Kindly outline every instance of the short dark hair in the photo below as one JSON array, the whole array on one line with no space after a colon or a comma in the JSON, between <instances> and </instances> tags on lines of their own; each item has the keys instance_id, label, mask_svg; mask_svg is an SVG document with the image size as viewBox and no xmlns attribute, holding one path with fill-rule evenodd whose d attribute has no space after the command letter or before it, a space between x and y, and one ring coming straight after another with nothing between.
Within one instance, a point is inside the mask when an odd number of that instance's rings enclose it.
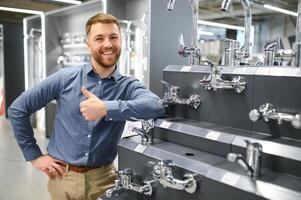
<instances>
[{"instance_id":1,"label":"short dark hair","mask_svg":"<svg viewBox=\"0 0 301 200\"><path fill-rule=\"evenodd\" d=\"M104 13L99 13L93 16L87 21L86 25L85 29L86 27L86 35L88 36L90 32L91 28L92 25L98 23L103 23L108 24L113 23L117 25L119 30L120 30L120 26L119 21L117 18L112 15Z\"/></svg>"}]
</instances>

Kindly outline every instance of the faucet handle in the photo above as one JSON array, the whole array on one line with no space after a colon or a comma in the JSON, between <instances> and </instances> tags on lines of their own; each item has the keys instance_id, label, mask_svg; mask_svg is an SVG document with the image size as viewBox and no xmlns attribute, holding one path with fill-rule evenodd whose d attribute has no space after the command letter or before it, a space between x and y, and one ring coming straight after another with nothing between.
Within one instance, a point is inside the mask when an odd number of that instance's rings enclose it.
<instances>
[{"instance_id":1,"label":"faucet handle","mask_svg":"<svg viewBox=\"0 0 301 200\"><path fill-rule=\"evenodd\" d=\"M119 172L120 175L122 176L123 175L131 177L133 176L133 172L131 168L126 168L120 171Z\"/></svg>"},{"instance_id":2,"label":"faucet handle","mask_svg":"<svg viewBox=\"0 0 301 200\"><path fill-rule=\"evenodd\" d=\"M292 122L291 122L294 128L299 129L301 128L301 123L300 114L296 114L293 118Z\"/></svg>"},{"instance_id":3,"label":"faucet handle","mask_svg":"<svg viewBox=\"0 0 301 200\"><path fill-rule=\"evenodd\" d=\"M179 39L178 37L178 42L180 47L184 47L185 45L184 41L183 34L180 34Z\"/></svg>"},{"instance_id":4,"label":"faucet handle","mask_svg":"<svg viewBox=\"0 0 301 200\"><path fill-rule=\"evenodd\" d=\"M172 160L164 160L160 162L161 166L170 167L174 167L174 164Z\"/></svg>"},{"instance_id":5,"label":"faucet handle","mask_svg":"<svg viewBox=\"0 0 301 200\"><path fill-rule=\"evenodd\" d=\"M146 132L146 133L150 132L150 130L154 128L154 120L152 119L148 120L144 120L141 122L142 130Z\"/></svg>"}]
</instances>

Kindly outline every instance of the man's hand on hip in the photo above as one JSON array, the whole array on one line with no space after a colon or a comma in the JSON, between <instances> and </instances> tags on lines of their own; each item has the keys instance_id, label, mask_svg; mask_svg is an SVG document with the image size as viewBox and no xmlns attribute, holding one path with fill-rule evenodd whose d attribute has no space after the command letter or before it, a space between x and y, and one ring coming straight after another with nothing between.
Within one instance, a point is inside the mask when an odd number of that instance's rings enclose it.
<instances>
[{"instance_id":1,"label":"man's hand on hip","mask_svg":"<svg viewBox=\"0 0 301 200\"><path fill-rule=\"evenodd\" d=\"M56 178L57 176L60 178L62 178L65 174L66 176L66 172L65 168L58 164L58 162L64 163L62 161L58 160L55 159L48 155L43 155L34 160L31 161L31 163L34 167L40 171L44 172L50 178Z\"/></svg>"},{"instance_id":2,"label":"man's hand on hip","mask_svg":"<svg viewBox=\"0 0 301 200\"><path fill-rule=\"evenodd\" d=\"M99 120L105 116L107 115L107 110L105 104L105 103L92 93L88 91L85 87L82 87L82 91L85 96L87 99L81 102L80 105L80 110L85 119L89 121Z\"/></svg>"}]
</instances>

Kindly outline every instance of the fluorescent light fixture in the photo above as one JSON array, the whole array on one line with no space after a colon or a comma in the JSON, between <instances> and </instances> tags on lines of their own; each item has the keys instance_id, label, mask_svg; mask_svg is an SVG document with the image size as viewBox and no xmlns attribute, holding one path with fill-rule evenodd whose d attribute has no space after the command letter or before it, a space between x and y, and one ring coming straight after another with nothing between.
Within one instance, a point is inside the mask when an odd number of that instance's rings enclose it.
<instances>
[{"instance_id":1,"label":"fluorescent light fixture","mask_svg":"<svg viewBox=\"0 0 301 200\"><path fill-rule=\"evenodd\" d=\"M72 4L76 4L77 5L83 3L81 1L73 0L51 0L54 1L59 2Z\"/></svg>"},{"instance_id":2,"label":"fluorescent light fixture","mask_svg":"<svg viewBox=\"0 0 301 200\"><path fill-rule=\"evenodd\" d=\"M0 6L0 10L12 12L15 12L29 14L33 14L40 15L44 13L42 11L32 10L24 9L16 8L8 7L4 7Z\"/></svg>"},{"instance_id":3,"label":"fluorescent light fixture","mask_svg":"<svg viewBox=\"0 0 301 200\"><path fill-rule=\"evenodd\" d=\"M103 10L104 13L107 13L107 0L102 0L104 9Z\"/></svg>"},{"instance_id":4,"label":"fluorescent light fixture","mask_svg":"<svg viewBox=\"0 0 301 200\"><path fill-rule=\"evenodd\" d=\"M213 22L201 20L198 20L198 24L200 24L210 26L219 27L223 28L236 30L243 31L245 30L244 27L237 26L225 24Z\"/></svg>"},{"instance_id":5,"label":"fluorescent light fixture","mask_svg":"<svg viewBox=\"0 0 301 200\"><path fill-rule=\"evenodd\" d=\"M199 34L201 35L208 36L212 36L215 34L213 32L205 31L200 31Z\"/></svg>"},{"instance_id":6,"label":"fluorescent light fixture","mask_svg":"<svg viewBox=\"0 0 301 200\"><path fill-rule=\"evenodd\" d=\"M298 13L294 12L284 9L273 6L266 4L264 4L264 6L265 8L279 12L290 15L295 16L297 17L298 15Z\"/></svg>"}]
</instances>

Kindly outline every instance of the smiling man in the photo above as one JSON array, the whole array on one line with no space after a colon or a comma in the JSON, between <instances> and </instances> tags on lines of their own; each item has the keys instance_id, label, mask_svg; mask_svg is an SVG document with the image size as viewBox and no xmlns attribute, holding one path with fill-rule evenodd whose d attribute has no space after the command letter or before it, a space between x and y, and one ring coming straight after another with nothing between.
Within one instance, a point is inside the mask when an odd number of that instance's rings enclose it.
<instances>
[{"instance_id":1,"label":"smiling man","mask_svg":"<svg viewBox=\"0 0 301 200\"><path fill-rule=\"evenodd\" d=\"M49 176L48 189L53 200L74 199L78 200L85 199L95 199L104 194L105 190L113 186L116 175L116 170L112 163L117 155L117 145L119 141L124 127L125 121L133 118L147 119L160 117L164 115L164 109L158 103L159 98L143 86L137 79L121 75L118 71L116 64L121 53L121 35L118 21L114 16L100 13L90 18L86 23L87 45L91 53L91 64L61 69L50 76L40 84L21 94L8 109L9 116L13 127L15 136L26 160L31 162L34 167ZM30 115L43 107L52 100L57 100L57 108L54 126L54 131L51 137L47 148L48 154L42 155L41 151L36 142L30 122Z\"/></svg>"}]
</instances>

